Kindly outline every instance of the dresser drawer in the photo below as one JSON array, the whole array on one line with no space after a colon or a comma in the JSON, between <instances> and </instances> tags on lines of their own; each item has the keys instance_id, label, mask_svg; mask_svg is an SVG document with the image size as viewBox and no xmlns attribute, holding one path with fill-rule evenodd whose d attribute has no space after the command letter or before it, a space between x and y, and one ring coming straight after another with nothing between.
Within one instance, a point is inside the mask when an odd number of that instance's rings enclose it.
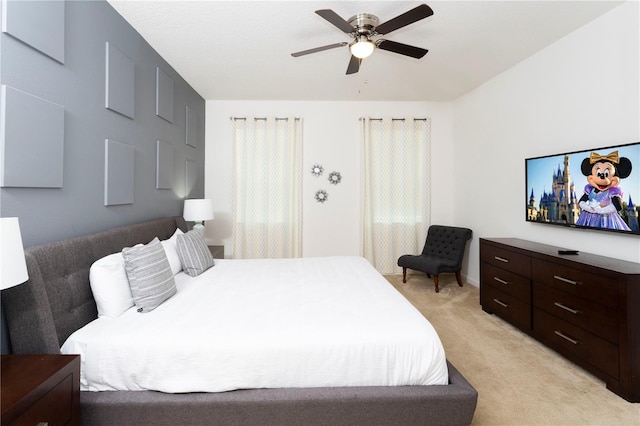
<instances>
[{"instance_id":1,"label":"dresser drawer","mask_svg":"<svg viewBox=\"0 0 640 426\"><path fill-rule=\"evenodd\" d=\"M615 379L619 378L619 355L617 346L582 329L558 318L538 308L534 308L533 315L533 328L535 337L567 357L581 364L588 363L594 369Z\"/></svg>"},{"instance_id":2,"label":"dresser drawer","mask_svg":"<svg viewBox=\"0 0 640 426\"><path fill-rule=\"evenodd\" d=\"M488 263L481 263L481 286L490 285L505 293L509 294L522 301L529 304L531 299L530 279L506 270L497 267Z\"/></svg>"},{"instance_id":3,"label":"dresser drawer","mask_svg":"<svg viewBox=\"0 0 640 426\"><path fill-rule=\"evenodd\" d=\"M52 426L61 425L72 426L80 424L80 356L76 355L30 354L32 355L2 355L1 375L2 375L1 385L2 425L27 425L32 426L43 423Z\"/></svg>"},{"instance_id":4,"label":"dresser drawer","mask_svg":"<svg viewBox=\"0 0 640 426\"><path fill-rule=\"evenodd\" d=\"M503 292L492 286L481 286L481 304L484 309L499 316L513 324L525 332L529 333L531 329L531 308L529 303L525 303L511 295Z\"/></svg>"},{"instance_id":5,"label":"dresser drawer","mask_svg":"<svg viewBox=\"0 0 640 426\"><path fill-rule=\"evenodd\" d=\"M486 244L481 244L481 261L488 263L503 269L525 277L531 277L531 258L528 256L520 254L498 247Z\"/></svg>"},{"instance_id":6,"label":"dresser drawer","mask_svg":"<svg viewBox=\"0 0 640 426\"><path fill-rule=\"evenodd\" d=\"M532 264L533 280L554 287L572 295L578 296L598 303L613 309L617 309L618 287L616 281L605 276L595 274L584 271L580 269L563 266L558 264L537 259L533 259Z\"/></svg>"},{"instance_id":7,"label":"dresser drawer","mask_svg":"<svg viewBox=\"0 0 640 426\"><path fill-rule=\"evenodd\" d=\"M533 305L561 319L591 332L617 345L619 339L617 325L617 311L591 301L561 291L549 286L534 281L533 288Z\"/></svg>"},{"instance_id":8,"label":"dresser drawer","mask_svg":"<svg viewBox=\"0 0 640 426\"><path fill-rule=\"evenodd\" d=\"M37 401L10 425L31 425L46 424L49 426L67 425L71 422L73 415L73 375L69 375L54 387L47 392L44 396Z\"/></svg>"}]
</instances>

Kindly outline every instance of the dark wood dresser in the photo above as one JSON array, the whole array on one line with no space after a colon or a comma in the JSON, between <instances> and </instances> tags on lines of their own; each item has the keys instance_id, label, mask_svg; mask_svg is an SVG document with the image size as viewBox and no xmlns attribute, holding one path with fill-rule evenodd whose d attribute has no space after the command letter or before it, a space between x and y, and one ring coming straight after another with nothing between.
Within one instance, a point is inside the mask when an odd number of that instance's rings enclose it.
<instances>
[{"instance_id":1,"label":"dark wood dresser","mask_svg":"<svg viewBox=\"0 0 640 426\"><path fill-rule=\"evenodd\" d=\"M640 402L640 264L581 252L575 255L560 255L558 247L512 238L482 238L480 242L480 303L484 311L497 315L605 381L608 389L631 402Z\"/></svg>"},{"instance_id":2,"label":"dark wood dresser","mask_svg":"<svg viewBox=\"0 0 640 426\"><path fill-rule=\"evenodd\" d=\"M2 425L46 425L51 426L80 424L80 355L2 355L1 362L1 370L2 408L1 421Z\"/></svg>"}]
</instances>

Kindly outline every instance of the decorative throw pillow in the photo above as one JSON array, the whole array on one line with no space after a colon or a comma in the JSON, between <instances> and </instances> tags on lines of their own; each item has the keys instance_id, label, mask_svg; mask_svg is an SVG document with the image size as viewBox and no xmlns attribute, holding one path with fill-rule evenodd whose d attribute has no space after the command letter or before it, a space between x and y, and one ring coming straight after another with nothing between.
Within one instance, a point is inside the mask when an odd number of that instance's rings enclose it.
<instances>
[{"instance_id":1,"label":"decorative throw pillow","mask_svg":"<svg viewBox=\"0 0 640 426\"><path fill-rule=\"evenodd\" d=\"M193 230L181 235L177 235L177 240L176 238L178 253L183 269L188 275L194 277L199 275L209 268L214 266L214 259L206 244L202 235L197 231Z\"/></svg>"},{"instance_id":2,"label":"decorative throw pillow","mask_svg":"<svg viewBox=\"0 0 640 426\"><path fill-rule=\"evenodd\" d=\"M182 230L178 228L173 235L169 239L161 241L169 262L172 272L174 275L181 271L182 271L182 265L180 259L178 255L176 241L178 235L183 234Z\"/></svg>"},{"instance_id":3,"label":"decorative throw pillow","mask_svg":"<svg viewBox=\"0 0 640 426\"><path fill-rule=\"evenodd\" d=\"M90 268L89 275L91 289L96 303L99 317L107 317L114 318L119 316L134 305L134 303L131 292L125 269L124 260L122 253L115 253L104 257L94 262Z\"/></svg>"},{"instance_id":4,"label":"decorative throw pillow","mask_svg":"<svg viewBox=\"0 0 640 426\"><path fill-rule=\"evenodd\" d=\"M123 249L122 253L133 299L138 311L143 313L150 312L176 293L176 289L174 277L164 249L157 237L146 245Z\"/></svg>"}]
</instances>

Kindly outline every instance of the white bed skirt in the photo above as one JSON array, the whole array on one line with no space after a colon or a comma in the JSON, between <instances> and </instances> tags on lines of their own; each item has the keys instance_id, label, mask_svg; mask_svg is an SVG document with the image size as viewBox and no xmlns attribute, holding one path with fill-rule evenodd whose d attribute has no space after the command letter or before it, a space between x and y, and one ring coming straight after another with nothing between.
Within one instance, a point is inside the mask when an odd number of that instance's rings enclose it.
<instances>
[{"instance_id":1,"label":"white bed skirt","mask_svg":"<svg viewBox=\"0 0 640 426\"><path fill-rule=\"evenodd\" d=\"M433 326L362 257L326 257L315 258L252 260L216 260L216 265L198 277L192 278L183 273L176 274L177 294L151 312L142 314L131 308L118 318L99 318L72 334L62 347L62 354L81 354L81 389L87 391L130 390L153 390L172 393L195 392L220 392L238 389L265 388L424 385L446 385L448 381L445 352Z\"/></svg>"}]
</instances>

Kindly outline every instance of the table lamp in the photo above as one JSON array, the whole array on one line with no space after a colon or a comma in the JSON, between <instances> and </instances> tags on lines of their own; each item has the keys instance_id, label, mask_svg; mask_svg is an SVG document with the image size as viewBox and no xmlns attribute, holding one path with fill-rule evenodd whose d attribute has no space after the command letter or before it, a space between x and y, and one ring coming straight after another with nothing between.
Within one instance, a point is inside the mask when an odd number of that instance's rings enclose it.
<instances>
[{"instance_id":1,"label":"table lamp","mask_svg":"<svg viewBox=\"0 0 640 426\"><path fill-rule=\"evenodd\" d=\"M198 231L204 236L204 227L203 222L206 220L210 220L214 219L214 216L212 200L208 199L189 199L184 201L184 209L183 216L186 221L194 221L195 223L193 229Z\"/></svg>"},{"instance_id":2,"label":"table lamp","mask_svg":"<svg viewBox=\"0 0 640 426\"><path fill-rule=\"evenodd\" d=\"M28 280L28 276L18 217L9 217L7 218L0 218L0 289L4 289L16 286L23 283Z\"/></svg>"}]
</instances>

